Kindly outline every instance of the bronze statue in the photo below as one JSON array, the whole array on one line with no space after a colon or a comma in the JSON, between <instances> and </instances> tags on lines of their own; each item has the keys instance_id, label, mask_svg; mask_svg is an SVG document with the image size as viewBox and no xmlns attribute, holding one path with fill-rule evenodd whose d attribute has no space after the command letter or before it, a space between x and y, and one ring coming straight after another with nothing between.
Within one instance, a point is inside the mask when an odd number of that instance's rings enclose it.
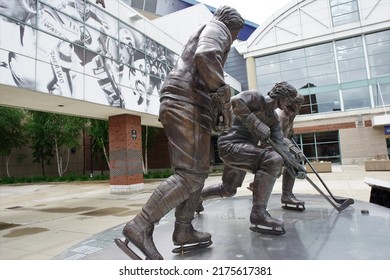
<instances>
[{"instance_id":1,"label":"bronze statue","mask_svg":"<svg viewBox=\"0 0 390 280\"><path fill-rule=\"evenodd\" d=\"M284 140L286 144L289 148L291 154L295 157L298 162L301 162L305 160L302 151L290 140L293 135L293 128L294 120L300 109L302 105L304 100L302 95L298 94L284 110L277 109L276 111L280 119L282 129L284 136ZM298 210L305 210L305 202L296 198L292 191L295 183L295 179L285 167L282 175L282 192L281 201L283 209Z\"/></svg>"},{"instance_id":2,"label":"bronze statue","mask_svg":"<svg viewBox=\"0 0 390 280\"><path fill-rule=\"evenodd\" d=\"M211 131L213 127L225 129L230 126L230 89L224 80L223 66L226 60L232 43L237 37L239 31L243 26L244 20L235 9L227 6L222 6L216 10L212 20L208 23L201 26L189 39L173 70L169 74L160 91L160 109L159 118L164 127L169 143L171 162L174 169L174 174L158 186L142 209L142 211L126 224L123 230L125 242L116 239L117 244L131 259L142 259L128 246L131 242L144 254L146 259L164 259L158 251L153 241L153 233L154 225L172 209L175 208L175 225L172 238L174 245L181 246L173 252L181 252L201 247L206 247L212 245L211 234L195 230L192 225L195 209L208 174L210 165L209 158ZM221 116L213 116L215 111ZM213 124L214 119L219 122Z\"/></svg>"},{"instance_id":3,"label":"bronze statue","mask_svg":"<svg viewBox=\"0 0 390 280\"><path fill-rule=\"evenodd\" d=\"M251 223L257 225L251 230L272 234L285 234L284 223L279 220L272 218L266 209L269 198L276 180L281 174L283 165L293 177L303 179L306 171L289 152L289 148L286 144L279 119L275 111L278 108L285 111L287 106L291 106L291 102L297 97L296 89L284 81L276 84L265 97L255 90L242 92L231 99L234 115L232 127L220 135L218 141L219 154L224 163L224 170L221 183L207 187L202 192L202 199L207 199L219 197L229 197L235 195L237 188L241 186L247 171L254 173L253 192L253 204L250 219ZM287 162L283 161L282 157L270 146L266 144L268 139L272 139L292 160L297 163L298 169ZM201 211L202 206L198 205L197 211ZM259 228L258 225L268 228Z\"/></svg>"},{"instance_id":4,"label":"bronze statue","mask_svg":"<svg viewBox=\"0 0 390 280\"><path fill-rule=\"evenodd\" d=\"M304 100L302 95L298 94L284 110L276 109L276 113L278 114L281 124L284 137L284 141L289 148L290 152L297 160L299 162L305 161L305 158L301 150L291 141L291 137L293 137L293 128L294 120L299 111ZM282 194L281 198L282 208L289 210L301 211L305 210L305 202L296 198L292 191L295 182L295 178L290 174L286 168L284 168L282 174ZM247 188L252 191L253 189L253 183ZM267 142L262 145L269 145Z\"/></svg>"}]
</instances>

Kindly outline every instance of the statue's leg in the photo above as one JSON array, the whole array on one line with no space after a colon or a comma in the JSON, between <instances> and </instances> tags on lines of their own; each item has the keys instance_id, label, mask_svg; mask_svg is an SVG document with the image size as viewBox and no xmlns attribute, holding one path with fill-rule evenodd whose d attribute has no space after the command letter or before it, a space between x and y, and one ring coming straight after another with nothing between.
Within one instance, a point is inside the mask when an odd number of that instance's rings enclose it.
<instances>
[{"instance_id":1,"label":"statue's leg","mask_svg":"<svg viewBox=\"0 0 390 280\"><path fill-rule=\"evenodd\" d=\"M283 169L282 182L282 190L281 203L283 204L282 208L290 210L302 211L305 210L305 202L296 198L292 191L294 186L295 180L295 178L290 174L286 168Z\"/></svg>"},{"instance_id":2,"label":"statue's leg","mask_svg":"<svg viewBox=\"0 0 390 280\"><path fill-rule=\"evenodd\" d=\"M176 207L175 214L175 226L172 238L174 244L181 247L174 249L173 253L178 253L198 248L207 247L212 244L211 238L211 234L206 232L202 232L195 230L191 222L194 218L194 213L197 206L202 188L199 188L196 192L192 193L190 197L186 200L181 203Z\"/></svg>"},{"instance_id":3,"label":"statue's leg","mask_svg":"<svg viewBox=\"0 0 390 280\"><path fill-rule=\"evenodd\" d=\"M193 191L192 186L194 185L189 185L184 179L181 174L176 173L160 184L158 188L154 191L149 199L143 207L140 213L138 214L130 221L125 226L123 232L127 242L131 242L143 252L148 259L162 259L162 257L155 246L153 240L153 235L154 225L171 210L184 201L188 199Z\"/></svg>"},{"instance_id":4,"label":"statue's leg","mask_svg":"<svg viewBox=\"0 0 390 280\"><path fill-rule=\"evenodd\" d=\"M272 217L267 210L267 205L275 183L280 174L283 162L282 158L275 152L268 150L261 157L260 169L255 174L253 185L253 201L252 210L250 216L250 222L256 226L250 228L251 230L263 233L280 235L285 233L284 226L284 222Z\"/></svg>"},{"instance_id":5,"label":"statue's leg","mask_svg":"<svg viewBox=\"0 0 390 280\"><path fill-rule=\"evenodd\" d=\"M245 178L246 172L229 166L224 164L224 168L222 178L222 182L204 188L201 193L201 200L198 204L197 209L196 207L196 212L202 212L204 209L201 201L212 199L219 198L231 197L235 195L237 191L237 188L241 187L243 182Z\"/></svg>"}]
</instances>

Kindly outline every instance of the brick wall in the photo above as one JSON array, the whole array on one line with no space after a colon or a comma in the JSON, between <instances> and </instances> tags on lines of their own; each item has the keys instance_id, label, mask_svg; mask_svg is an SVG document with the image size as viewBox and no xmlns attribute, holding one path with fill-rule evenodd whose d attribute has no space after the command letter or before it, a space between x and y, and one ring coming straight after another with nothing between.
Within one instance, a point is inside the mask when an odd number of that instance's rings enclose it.
<instances>
[{"instance_id":1,"label":"brick wall","mask_svg":"<svg viewBox=\"0 0 390 280\"><path fill-rule=\"evenodd\" d=\"M143 183L142 152L141 118L138 116L124 114L124 115L111 116L109 119L109 139L110 161L110 185L113 186L117 185L128 186ZM136 139L132 139L132 131L135 131L137 135Z\"/></svg>"}]
</instances>

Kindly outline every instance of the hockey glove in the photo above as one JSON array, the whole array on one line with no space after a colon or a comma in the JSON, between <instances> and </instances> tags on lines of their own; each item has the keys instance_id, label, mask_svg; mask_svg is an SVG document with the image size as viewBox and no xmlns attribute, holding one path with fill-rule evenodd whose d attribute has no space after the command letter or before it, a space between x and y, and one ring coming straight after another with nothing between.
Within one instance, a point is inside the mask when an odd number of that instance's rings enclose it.
<instances>
[{"instance_id":1,"label":"hockey glove","mask_svg":"<svg viewBox=\"0 0 390 280\"><path fill-rule=\"evenodd\" d=\"M304 161L305 159L303 152L288 139L286 138L284 138L284 142L287 146L288 147L290 152L295 159L299 162Z\"/></svg>"},{"instance_id":2,"label":"hockey glove","mask_svg":"<svg viewBox=\"0 0 390 280\"><path fill-rule=\"evenodd\" d=\"M271 133L270 128L258 119L254 113L251 113L244 121L244 123L248 129L253 130L254 133L259 137L261 141L265 141L270 138Z\"/></svg>"},{"instance_id":3,"label":"hockey glove","mask_svg":"<svg viewBox=\"0 0 390 280\"><path fill-rule=\"evenodd\" d=\"M214 108L214 125L213 129L218 132L221 132L227 129L231 126L232 117L231 104L230 99L231 95L230 86L226 85L218 89L216 93L211 94L212 99Z\"/></svg>"},{"instance_id":4,"label":"hockey glove","mask_svg":"<svg viewBox=\"0 0 390 280\"><path fill-rule=\"evenodd\" d=\"M299 179L305 179L307 171L306 170L303 165L298 164L295 166L291 166L293 165L286 164L285 166L292 177Z\"/></svg>"}]
</instances>

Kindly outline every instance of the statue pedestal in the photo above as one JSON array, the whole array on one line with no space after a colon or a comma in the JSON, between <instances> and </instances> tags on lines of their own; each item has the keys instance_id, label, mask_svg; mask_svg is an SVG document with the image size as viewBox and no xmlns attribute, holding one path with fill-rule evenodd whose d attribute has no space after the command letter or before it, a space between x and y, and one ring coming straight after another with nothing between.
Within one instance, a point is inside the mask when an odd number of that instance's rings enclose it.
<instances>
[{"instance_id":1,"label":"statue pedestal","mask_svg":"<svg viewBox=\"0 0 390 280\"><path fill-rule=\"evenodd\" d=\"M297 197L305 202L306 210L301 212L281 209L280 194L272 194L268 204L268 211L273 217L284 221L286 234L279 236L256 233L248 229L251 225L249 219L252 202L252 196L240 196L229 198L209 200L204 202L204 212L196 214L192 222L195 229L211 233L213 243L210 247L182 254L173 254L172 232L175 220L174 211L169 212L155 227L154 240L157 248L166 260L344 260L390 260L389 246L384 245L390 240L390 231L386 225L390 224L389 209L372 203L355 200L355 203L341 212L336 211L322 196L318 195L295 193ZM66 251L54 259L112 260L123 260L130 261L129 257L116 246L114 239L119 238L123 239L122 232L124 223L92 237ZM91 253L79 254L87 247Z\"/></svg>"}]
</instances>

